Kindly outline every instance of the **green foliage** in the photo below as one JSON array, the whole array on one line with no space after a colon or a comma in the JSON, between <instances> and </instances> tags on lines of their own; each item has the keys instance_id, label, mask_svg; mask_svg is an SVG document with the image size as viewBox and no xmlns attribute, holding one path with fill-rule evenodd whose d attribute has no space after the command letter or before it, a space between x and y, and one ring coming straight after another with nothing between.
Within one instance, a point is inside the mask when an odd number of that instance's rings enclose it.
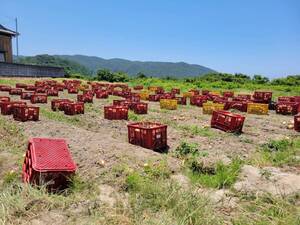
<instances>
[{"instance_id":1,"label":"green foliage","mask_svg":"<svg viewBox=\"0 0 300 225\"><path fill-rule=\"evenodd\" d=\"M92 74L90 70L80 64L76 62L65 59L60 58L58 57L45 54L46 55L38 55L31 57L19 57L16 61L16 62L24 64L28 64L46 66L52 66L63 67L65 71L66 75L66 77L71 77L76 75L73 74L77 74L77 76L81 77L85 77Z\"/></svg>"},{"instance_id":2,"label":"green foliage","mask_svg":"<svg viewBox=\"0 0 300 225\"><path fill-rule=\"evenodd\" d=\"M106 69L101 69L97 71L96 79L100 81L117 82L126 82L130 79L129 78L127 74L122 72L118 72L114 73Z\"/></svg>"},{"instance_id":3,"label":"green foliage","mask_svg":"<svg viewBox=\"0 0 300 225\"><path fill-rule=\"evenodd\" d=\"M255 159L256 163L266 165L270 164L274 166L280 166L287 165L294 166L299 165L300 161L299 159L300 153L300 139L298 138L290 140L286 139L277 141L272 140L262 146Z\"/></svg>"},{"instance_id":4,"label":"green foliage","mask_svg":"<svg viewBox=\"0 0 300 225\"><path fill-rule=\"evenodd\" d=\"M284 224L288 225L293 224L300 224L300 218L299 209L296 204L297 201L299 201L299 196L293 196L286 198L275 196L269 194L265 194L261 196L260 195L246 196L240 196L241 211L236 217L232 219L232 224L237 225L259 225L280 224Z\"/></svg>"},{"instance_id":5,"label":"green foliage","mask_svg":"<svg viewBox=\"0 0 300 225\"><path fill-rule=\"evenodd\" d=\"M182 125L177 127L179 128L179 129L183 131L188 135L200 136L207 137L212 137L214 133L213 132L210 128L202 128L196 125Z\"/></svg>"},{"instance_id":6,"label":"green foliage","mask_svg":"<svg viewBox=\"0 0 300 225\"><path fill-rule=\"evenodd\" d=\"M200 160L195 157L191 157L193 158L189 159L188 166L189 170L188 174L191 179L194 183L198 183L204 186L213 188L217 188L221 189L222 188L231 187L235 182L236 181L240 171L242 163L242 161L238 159L234 159L229 165L226 165L221 162L218 162L213 168L209 168L204 165L201 160Z\"/></svg>"},{"instance_id":7,"label":"green foliage","mask_svg":"<svg viewBox=\"0 0 300 225\"><path fill-rule=\"evenodd\" d=\"M136 224L184 224L189 225L212 224L221 224L219 218L214 215L209 200L206 198L189 189L185 190L181 189L177 184L169 180L167 180L165 176L153 176L148 173L142 173L135 171L128 175L125 182L126 189L129 193L129 201L131 206L133 217L133 222ZM142 216L146 214L150 216Z\"/></svg>"},{"instance_id":8,"label":"green foliage","mask_svg":"<svg viewBox=\"0 0 300 225\"><path fill-rule=\"evenodd\" d=\"M178 157L184 157L191 154L194 155L198 153L198 144L196 143L190 143L183 141L175 150L175 155Z\"/></svg>"}]
</instances>

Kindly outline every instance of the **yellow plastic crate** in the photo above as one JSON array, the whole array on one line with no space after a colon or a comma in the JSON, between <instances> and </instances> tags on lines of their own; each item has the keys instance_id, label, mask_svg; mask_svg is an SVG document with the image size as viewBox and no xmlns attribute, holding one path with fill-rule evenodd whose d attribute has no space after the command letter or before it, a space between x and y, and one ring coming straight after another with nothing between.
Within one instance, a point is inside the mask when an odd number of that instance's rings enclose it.
<instances>
[{"instance_id":1,"label":"yellow plastic crate","mask_svg":"<svg viewBox=\"0 0 300 225\"><path fill-rule=\"evenodd\" d=\"M193 96L193 93L191 92L185 92L184 94L183 92L183 97L189 98Z\"/></svg>"},{"instance_id":2,"label":"yellow plastic crate","mask_svg":"<svg viewBox=\"0 0 300 225\"><path fill-rule=\"evenodd\" d=\"M156 86L149 86L148 89L149 91L154 92L159 88Z\"/></svg>"},{"instance_id":3,"label":"yellow plastic crate","mask_svg":"<svg viewBox=\"0 0 300 225\"><path fill-rule=\"evenodd\" d=\"M248 103L247 106L247 113L252 114L263 115L267 115L268 113L268 104L254 103Z\"/></svg>"},{"instance_id":4,"label":"yellow plastic crate","mask_svg":"<svg viewBox=\"0 0 300 225\"><path fill-rule=\"evenodd\" d=\"M88 89L88 87L83 86L79 86L79 88L77 88L81 91L84 91Z\"/></svg>"},{"instance_id":5,"label":"yellow plastic crate","mask_svg":"<svg viewBox=\"0 0 300 225\"><path fill-rule=\"evenodd\" d=\"M211 113L215 110L223 110L224 108L224 104L217 103L207 102L208 103L203 103L203 114L213 114Z\"/></svg>"},{"instance_id":6,"label":"yellow plastic crate","mask_svg":"<svg viewBox=\"0 0 300 225\"><path fill-rule=\"evenodd\" d=\"M177 103L178 103L176 99L161 99L160 102L160 108L163 109L176 110L177 108Z\"/></svg>"},{"instance_id":7,"label":"yellow plastic crate","mask_svg":"<svg viewBox=\"0 0 300 225\"><path fill-rule=\"evenodd\" d=\"M149 96L150 92L146 91L141 92L139 93L141 100L148 100L149 98Z\"/></svg>"},{"instance_id":8,"label":"yellow plastic crate","mask_svg":"<svg viewBox=\"0 0 300 225\"><path fill-rule=\"evenodd\" d=\"M209 94L216 95L221 95L220 91L210 91Z\"/></svg>"}]
</instances>

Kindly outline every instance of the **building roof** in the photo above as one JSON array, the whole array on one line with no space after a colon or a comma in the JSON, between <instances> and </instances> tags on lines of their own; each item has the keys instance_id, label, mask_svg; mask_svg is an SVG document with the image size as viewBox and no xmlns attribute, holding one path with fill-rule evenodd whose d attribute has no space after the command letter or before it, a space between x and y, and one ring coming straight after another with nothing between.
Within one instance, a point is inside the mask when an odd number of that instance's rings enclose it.
<instances>
[{"instance_id":1,"label":"building roof","mask_svg":"<svg viewBox=\"0 0 300 225\"><path fill-rule=\"evenodd\" d=\"M0 24L0 33L2 33L13 36L19 35L20 34L7 28Z\"/></svg>"}]
</instances>

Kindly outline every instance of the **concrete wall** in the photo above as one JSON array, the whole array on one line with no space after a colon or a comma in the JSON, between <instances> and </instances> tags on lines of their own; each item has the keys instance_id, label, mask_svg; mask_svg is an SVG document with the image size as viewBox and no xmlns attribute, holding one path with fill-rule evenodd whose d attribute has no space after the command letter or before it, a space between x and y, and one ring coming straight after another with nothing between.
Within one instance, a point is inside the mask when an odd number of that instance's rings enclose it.
<instances>
[{"instance_id":1,"label":"concrete wall","mask_svg":"<svg viewBox=\"0 0 300 225\"><path fill-rule=\"evenodd\" d=\"M13 77L64 77L64 69L60 67L37 66L35 65L16 64L14 63L6 63L0 62L0 76Z\"/></svg>"}]
</instances>

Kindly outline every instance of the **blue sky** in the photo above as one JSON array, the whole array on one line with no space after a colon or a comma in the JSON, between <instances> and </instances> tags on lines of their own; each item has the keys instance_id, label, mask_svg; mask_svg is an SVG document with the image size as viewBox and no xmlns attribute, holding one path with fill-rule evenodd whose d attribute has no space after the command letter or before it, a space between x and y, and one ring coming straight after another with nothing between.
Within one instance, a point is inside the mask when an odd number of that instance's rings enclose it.
<instances>
[{"instance_id":1,"label":"blue sky","mask_svg":"<svg viewBox=\"0 0 300 225\"><path fill-rule=\"evenodd\" d=\"M20 54L24 55L47 54L81 54L97 56L105 58L123 58L132 60L151 61L167 61L176 62L181 61L203 65L221 72L256 74L262 74L271 77L277 77L292 74L300 74L300 0L294 0L169 0L97 0L41 0L1 0L0 24L14 28L14 17L18 17L20 35Z\"/></svg>"}]
</instances>

